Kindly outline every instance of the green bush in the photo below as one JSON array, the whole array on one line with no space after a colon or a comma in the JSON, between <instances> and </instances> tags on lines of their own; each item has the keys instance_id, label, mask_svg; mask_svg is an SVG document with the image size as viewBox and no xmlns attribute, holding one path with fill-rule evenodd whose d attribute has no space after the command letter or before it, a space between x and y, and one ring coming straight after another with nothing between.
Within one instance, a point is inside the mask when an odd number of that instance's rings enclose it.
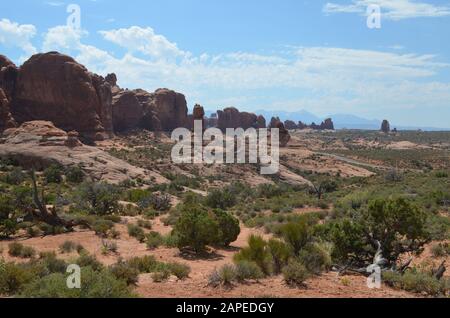
<instances>
[{"instance_id":1,"label":"green bush","mask_svg":"<svg viewBox=\"0 0 450 318\"><path fill-rule=\"evenodd\" d=\"M9 250L8 252L10 256L24 258L31 258L35 256L36 252L34 248L27 246L22 245L21 243L14 242L9 244Z\"/></svg>"},{"instance_id":2,"label":"green bush","mask_svg":"<svg viewBox=\"0 0 450 318\"><path fill-rule=\"evenodd\" d=\"M217 271L213 272L210 276L209 281L210 279L210 283L217 284L216 286L220 284L224 286L230 286L232 283L236 278L236 272L234 266L230 265L224 265Z\"/></svg>"},{"instance_id":3,"label":"green bush","mask_svg":"<svg viewBox=\"0 0 450 318\"><path fill-rule=\"evenodd\" d=\"M147 255L141 258L137 257L133 258L128 261L128 264L134 268L135 268L141 273L149 273L153 272L157 269L158 265L158 261L156 260L154 256L151 256Z\"/></svg>"},{"instance_id":4,"label":"green bush","mask_svg":"<svg viewBox=\"0 0 450 318\"><path fill-rule=\"evenodd\" d=\"M163 270L161 271L153 272L151 275L152 280L157 283L160 283L165 281L169 279L170 275L170 272L167 270Z\"/></svg>"},{"instance_id":5,"label":"green bush","mask_svg":"<svg viewBox=\"0 0 450 318\"><path fill-rule=\"evenodd\" d=\"M290 285L302 286L304 287L305 286L305 282L310 276L310 274L306 267L299 261L294 259L290 259L290 260L286 266L284 267L282 271L285 282Z\"/></svg>"},{"instance_id":6,"label":"green bush","mask_svg":"<svg viewBox=\"0 0 450 318\"><path fill-rule=\"evenodd\" d=\"M95 271L101 271L104 267L97 259L95 256L91 255L86 252L82 252L78 258L76 259L75 263L81 267L90 267Z\"/></svg>"},{"instance_id":7,"label":"green bush","mask_svg":"<svg viewBox=\"0 0 450 318\"><path fill-rule=\"evenodd\" d=\"M324 271L330 268L332 264L331 256L328 249L323 245L316 243L309 243L300 251L298 259L305 267L308 271L315 274L319 274Z\"/></svg>"},{"instance_id":8,"label":"green bush","mask_svg":"<svg viewBox=\"0 0 450 318\"><path fill-rule=\"evenodd\" d=\"M109 267L110 272L118 279L125 281L127 285L136 285L138 281L139 275L139 271L135 267L131 266L126 262L122 261L119 261L119 262Z\"/></svg>"},{"instance_id":9,"label":"green bush","mask_svg":"<svg viewBox=\"0 0 450 318\"><path fill-rule=\"evenodd\" d=\"M17 293L22 289L24 285L30 282L35 278L32 272L31 272L22 266L17 265L13 263L6 263L0 259L0 295L13 295Z\"/></svg>"},{"instance_id":10,"label":"green bush","mask_svg":"<svg viewBox=\"0 0 450 318\"><path fill-rule=\"evenodd\" d=\"M218 241L219 245L228 246L237 239L240 233L240 229L239 220L234 217L229 213L218 209L214 211L215 218L218 224L220 231Z\"/></svg>"},{"instance_id":11,"label":"green bush","mask_svg":"<svg viewBox=\"0 0 450 318\"><path fill-rule=\"evenodd\" d=\"M236 279L241 282L247 280L256 280L260 279L264 277L264 273L261 270L256 263L247 261L243 260L245 261L240 261L236 263L235 268L236 275Z\"/></svg>"},{"instance_id":12,"label":"green bush","mask_svg":"<svg viewBox=\"0 0 450 318\"><path fill-rule=\"evenodd\" d=\"M146 235L146 244L148 249L155 249L162 245L164 243L164 239L161 235L160 233L153 231Z\"/></svg>"},{"instance_id":13,"label":"green bush","mask_svg":"<svg viewBox=\"0 0 450 318\"><path fill-rule=\"evenodd\" d=\"M227 189L219 190L221 189L213 189L215 190L210 191L207 196L205 201L206 205L212 208L222 209L226 209L232 207L237 203L236 200L236 196Z\"/></svg>"},{"instance_id":14,"label":"green bush","mask_svg":"<svg viewBox=\"0 0 450 318\"><path fill-rule=\"evenodd\" d=\"M79 166L74 166L66 169L65 176L66 174L66 179L68 182L75 183L79 183L83 182L84 178L84 174L82 170Z\"/></svg>"},{"instance_id":15,"label":"green bush","mask_svg":"<svg viewBox=\"0 0 450 318\"><path fill-rule=\"evenodd\" d=\"M301 249L308 243L311 237L311 230L306 220L301 220L298 222L292 222L285 225L281 228L281 234L286 243L287 243L292 247L294 254L298 254Z\"/></svg>"},{"instance_id":16,"label":"green bush","mask_svg":"<svg viewBox=\"0 0 450 318\"><path fill-rule=\"evenodd\" d=\"M62 182L62 170L60 166L58 165L53 164L46 169L44 171L44 177L47 183L56 183L58 184Z\"/></svg>"},{"instance_id":17,"label":"green bush","mask_svg":"<svg viewBox=\"0 0 450 318\"><path fill-rule=\"evenodd\" d=\"M416 293L424 293L431 296L435 296L446 295L449 291L449 286L448 278L444 278L440 281L435 278L427 273L421 272L415 269L407 271L404 275L394 272L388 272L390 271L383 272L383 281L387 284L393 287Z\"/></svg>"},{"instance_id":18,"label":"green bush","mask_svg":"<svg viewBox=\"0 0 450 318\"><path fill-rule=\"evenodd\" d=\"M268 242L268 247L270 251L271 257L272 255L273 269L274 273L278 274L281 273L282 268L287 264L289 259L292 255L292 249L288 245L283 242L279 240L274 239L270 239Z\"/></svg>"},{"instance_id":19,"label":"green bush","mask_svg":"<svg viewBox=\"0 0 450 318\"><path fill-rule=\"evenodd\" d=\"M193 249L197 253L203 252L207 245L218 243L219 228L217 223L211 215L204 209L198 206L185 207L185 208L180 217L175 225L174 230L175 235L178 237L178 246L180 249L188 247Z\"/></svg>"},{"instance_id":20,"label":"green bush","mask_svg":"<svg viewBox=\"0 0 450 318\"><path fill-rule=\"evenodd\" d=\"M128 233L130 237L134 237L135 238L140 242L144 242L146 238L145 233L143 229L137 225L133 224L129 224L127 228L128 228Z\"/></svg>"},{"instance_id":21,"label":"green bush","mask_svg":"<svg viewBox=\"0 0 450 318\"><path fill-rule=\"evenodd\" d=\"M263 238L259 236L251 235L248 241L248 246L242 249L236 254L235 254L233 258L236 264L242 261L247 261L256 263L261 270L265 275L269 275L273 272L272 263L272 257L268 248L267 247L267 242Z\"/></svg>"},{"instance_id":22,"label":"green bush","mask_svg":"<svg viewBox=\"0 0 450 318\"><path fill-rule=\"evenodd\" d=\"M118 203L120 196L118 187L107 183L100 183L84 182L78 186L75 196L75 200L76 204L80 210L85 210L92 214L103 215L107 215L115 213L119 211L119 203Z\"/></svg>"},{"instance_id":23,"label":"green bush","mask_svg":"<svg viewBox=\"0 0 450 318\"><path fill-rule=\"evenodd\" d=\"M59 248L62 253L70 253L77 249L77 244L71 241L66 241L62 243Z\"/></svg>"},{"instance_id":24,"label":"green bush","mask_svg":"<svg viewBox=\"0 0 450 318\"><path fill-rule=\"evenodd\" d=\"M36 280L25 286L23 291L20 296L28 298L125 298L132 297L133 295L124 280L118 279L108 270L96 271L89 267L84 267L81 272L82 282L82 289L68 289L66 282L66 275L57 273L46 276L40 279Z\"/></svg>"},{"instance_id":25,"label":"green bush","mask_svg":"<svg viewBox=\"0 0 450 318\"><path fill-rule=\"evenodd\" d=\"M97 236L98 235L102 237L108 237L108 235L113 228L114 228L114 224L112 221L108 220L101 220L101 219L95 221L92 227L92 228Z\"/></svg>"},{"instance_id":26,"label":"green bush","mask_svg":"<svg viewBox=\"0 0 450 318\"><path fill-rule=\"evenodd\" d=\"M8 184L13 185L18 185L22 183L26 179L26 175L23 172L21 168L17 167L16 166L13 170L6 174L4 181Z\"/></svg>"},{"instance_id":27,"label":"green bush","mask_svg":"<svg viewBox=\"0 0 450 318\"><path fill-rule=\"evenodd\" d=\"M439 244L434 244L431 248L431 252L433 256L437 258L440 257L444 257L448 255L450 255L450 245L447 243L437 243Z\"/></svg>"},{"instance_id":28,"label":"green bush","mask_svg":"<svg viewBox=\"0 0 450 318\"><path fill-rule=\"evenodd\" d=\"M189 277L190 272L191 270L189 266L184 264L176 263L178 262L172 262L174 263L169 263L168 266L171 273L179 279L181 280Z\"/></svg>"}]
</instances>

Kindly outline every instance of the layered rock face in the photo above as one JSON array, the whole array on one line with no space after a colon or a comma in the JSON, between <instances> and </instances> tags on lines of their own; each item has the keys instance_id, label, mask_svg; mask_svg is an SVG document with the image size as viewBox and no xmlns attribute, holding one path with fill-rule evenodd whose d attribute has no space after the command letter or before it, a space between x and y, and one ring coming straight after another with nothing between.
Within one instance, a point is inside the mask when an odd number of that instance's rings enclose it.
<instances>
[{"instance_id":1,"label":"layered rock face","mask_svg":"<svg viewBox=\"0 0 450 318\"><path fill-rule=\"evenodd\" d=\"M315 124L314 122L309 126L301 121L300 120L298 124L295 124L295 122L289 120L285 122L286 129L292 130L294 129L298 129L302 130L304 129L323 130L334 130L334 124L331 118L328 118L319 125Z\"/></svg>"},{"instance_id":2,"label":"layered rock face","mask_svg":"<svg viewBox=\"0 0 450 318\"><path fill-rule=\"evenodd\" d=\"M286 120L284 124L286 129L291 130L293 130L298 128L297 124L293 121L290 120Z\"/></svg>"},{"instance_id":3,"label":"layered rock face","mask_svg":"<svg viewBox=\"0 0 450 318\"><path fill-rule=\"evenodd\" d=\"M18 69L4 58L0 58L0 63L2 64L0 86L9 98L11 113L14 119L19 123L36 120L47 120L52 122L58 127L67 131L76 130L85 138L92 140L101 140L112 135L113 131L111 100L111 85L100 76L91 73L83 66L70 57L54 52L49 53L34 55Z\"/></svg>"}]
</instances>

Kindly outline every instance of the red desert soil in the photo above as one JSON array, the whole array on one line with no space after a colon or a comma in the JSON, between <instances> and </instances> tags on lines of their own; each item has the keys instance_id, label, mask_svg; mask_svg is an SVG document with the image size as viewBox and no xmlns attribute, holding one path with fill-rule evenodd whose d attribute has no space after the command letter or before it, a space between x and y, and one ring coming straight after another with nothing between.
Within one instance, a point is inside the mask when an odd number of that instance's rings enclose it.
<instances>
[{"instance_id":1,"label":"red desert soil","mask_svg":"<svg viewBox=\"0 0 450 318\"><path fill-rule=\"evenodd\" d=\"M81 244L92 254L106 265L114 264L120 257L127 259L137 256L152 255L164 262L175 261L189 265L192 271L189 278L185 280L178 280L174 277L163 283L154 283L149 274L141 275L136 291L140 296L152 298L163 297L183 297L187 298L206 297L293 297L297 298L326 297L339 297L346 298L350 297L369 298L404 297L417 297L417 295L401 291L394 290L386 286L378 290L372 290L367 287L365 277L352 276L338 277L336 273L330 272L309 280L306 289L291 288L284 283L281 276L273 277L255 282L237 285L230 289L207 287L207 281L210 273L223 265L232 263L233 255L241 248L246 246L248 237L252 234L259 234L267 238L271 237L257 229L252 229L242 226L241 234L229 249L215 250L209 259L183 257L177 249L165 248L149 251L145 245L128 236L126 224L117 224L116 228L121 234L120 239L115 240L118 246L118 254L103 256L101 252L102 240L91 231L78 231L71 233L47 237L16 240L27 246L31 246L40 251L58 251L59 257L67 259L74 258L77 254L61 254L58 250L60 245L68 240ZM152 223L152 230L165 234L169 233L172 228L164 226L160 218L156 218ZM7 252L9 242L0 242L0 250L3 250L2 256L9 261L21 261L9 256ZM135 217L124 218L124 222L132 223L136 221Z\"/></svg>"}]
</instances>

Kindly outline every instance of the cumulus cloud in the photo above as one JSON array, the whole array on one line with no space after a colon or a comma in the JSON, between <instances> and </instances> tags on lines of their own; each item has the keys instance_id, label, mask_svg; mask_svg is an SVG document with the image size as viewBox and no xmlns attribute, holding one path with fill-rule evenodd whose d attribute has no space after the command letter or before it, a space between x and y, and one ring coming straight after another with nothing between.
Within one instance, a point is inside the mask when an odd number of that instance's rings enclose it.
<instances>
[{"instance_id":1,"label":"cumulus cloud","mask_svg":"<svg viewBox=\"0 0 450 318\"><path fill-rule=\"evenodd\" d=\"M115 44L134 52L139 52L148 56L156 58L169 58L186 56L186 52L179 49L176 44L169 41L163 36L155 33L153 29L149 27L143 28L136 26L131 26L133 27L106 31L100 31L100 34L107 40Z\"/></svg>"},{"instance_id":2,"label":"cumulus cloud","mask_svg":"<svg viewBox=\"0 0 450 318\"><path fill-rule=\"evenodd\" d=\"M450 16L450 6L446 5L440 6L420 1L408 0L353 0L348 4L338 4L330 2L325 4L323 11L328 14L335 13L357 13L362 15L366 15L366 10L369 5L378 5L382 8L383 17L392 20L400 20L413 18L430 17L435 17Z\"/></svg>"},{"instance_id":3,"label":"cumulus cloud","mask_svg":"<svg viewBox=\"0 0 450 318\"><path fill-rule=\"evenodd\" d=\"M28 56L36 53L36 49L31 42L31 40L36 34L36 29L34 25L28 24L20 24L11 21L7 19L2 19L0 22L0 43L6 47L14 47L19 48Z\"/></svg>"}]
</instances>

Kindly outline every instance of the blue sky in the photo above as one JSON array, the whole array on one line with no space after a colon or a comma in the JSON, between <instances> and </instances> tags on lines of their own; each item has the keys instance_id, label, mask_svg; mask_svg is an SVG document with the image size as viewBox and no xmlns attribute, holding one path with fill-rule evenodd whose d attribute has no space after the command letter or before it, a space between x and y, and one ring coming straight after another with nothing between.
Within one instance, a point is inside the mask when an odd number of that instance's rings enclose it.
<instances>
[{"instance_id":1,"label":"blue sky","mask_svg":"<svg viewBox=\"0 0 450 318\"><path fill-rule=\"evenodd\" d=\"M303 109L321 116L338 113L348 113L368 118L389 119L397 125L429 126L450 128L450 0L331 0L327 1L307 0L94 0L73 1L51 0L0 1L0 54L5 54L19 65L34 53L55 50L71 55L91 70L102 75L115 71L122 87L147 89L151 91L161 87L168 87L186 94L190 108L198 102L210 110L231 106L250 111L261 109L271 110L296 111ZM381 29L368 29L366 21L367 5L380 5L381 13ZM81 10L81 29L67 26L68 4L78 4Z\"/></svg>"}]
</instances>

